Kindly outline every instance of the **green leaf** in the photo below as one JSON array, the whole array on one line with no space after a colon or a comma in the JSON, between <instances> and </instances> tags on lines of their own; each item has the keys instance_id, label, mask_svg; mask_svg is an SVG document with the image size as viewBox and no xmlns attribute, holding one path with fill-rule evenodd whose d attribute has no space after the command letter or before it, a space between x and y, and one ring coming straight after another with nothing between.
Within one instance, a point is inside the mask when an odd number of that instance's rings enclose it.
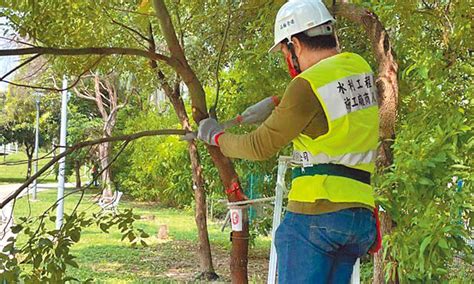
<instances>
[{"instance_id":1,"label":"green leaf","mask_svg":"<svg viewBox=\"0 0 474 284\"><path fill-rule=\"evenodd\" d=\"M79 268L79 265L72 259L67 259L66 258L65 263L70 265L76 268Z\"/></svg>"},{"instance_id":2,"label":"green leaf","mask_svg":"<svg viewBox=\"0 0 474 284\"><path fill-rule=\"evenodd\" d=\"M438 246L445 249L449 249L448 245L445 239L443 238L441 238L438 243Z\"/></svg>"},{"instance_id":3,"label":"green leaf","mask_svg":"<svg viewBox=\"0 0 474 284\"><path fill-rule=\"evenodd\" d=\"M99 226L102 231L106 233L108 233L108 230L109 226L107 224L103 223L102 222Z\"/></svg>"},{"instance_id":4,"label":"green leaf","mask_svg":"<svg viewBox=\"0 0 474 284\"><path fill-rule=\"evenodd\" d=\"M23 225L22 227L19 223L18 225L15 225L11 227L11 229L12 233L17 234L21 231L22 231L23 227Z\"/></svg>"},{"instance_id":5,"label":"green leaf","mask_svg":"<svg viewBox=\"0 0 474 284\"><path fill-rule=\"evenodd\" d=\"M419 254L421 258L426 248L430 243L432 239L432 238L431 234L430 236L426 237L422 242L420 246L420 252Z\"/></svg>"},{"instance_id":6,"label":"green leaf","mask_svg":"<svg viewBox=\"0 0 474 284\"><path fill-rule=\"evenodd\" d=\"M71 240L73 240L74 242L78 242L80 239L80 231L78 230L73 230L73 232L72 230L70 234Z\"/></svg>"},{"instance_id":7,"label":"green leaf","mask_svg":"<svg viewBox=\"0 0 474 284\"><path fill-rule=\"evenodd\" d=\"M432 180L429 179L424 177L420 177L418 180L419 183L424 185L428 185L430 186L435 184L432 181Z\"/></svg>"}]
</instances>

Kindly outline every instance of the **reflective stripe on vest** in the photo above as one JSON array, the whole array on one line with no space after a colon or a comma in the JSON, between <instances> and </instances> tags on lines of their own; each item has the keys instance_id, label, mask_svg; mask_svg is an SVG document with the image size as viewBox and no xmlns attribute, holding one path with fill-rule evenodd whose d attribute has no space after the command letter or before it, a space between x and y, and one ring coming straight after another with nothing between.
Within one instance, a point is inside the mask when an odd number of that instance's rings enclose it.
<instances>
[{"instance_id":1,"label":"reflective stripe on vest","mask_svg":"<svg viewBox=\"0 0 474 284\"><path fill-rule=\"evenodd\" d=\"M298 76L309 82L313 91L320 102L328 122L328 133L313 139L307 135L301 134L293 140L294 150L294 161L305 167L321 164L338 164L346 167L373 173L375 166L376 151L378 142L378 106L375 85L371 69L367 62L357 54L349 53L343 53L331 57L324 60L306 70ZM289 196L289 200L303 202L313 202L318 199L327 199L333 202L356 202L374 206L373 188L368 184L352 178L348 175L339 175L330 171L314 171L315 175L299 175L293 179Z\"/></svg>"},{"instance_id":2,"label":"reflective stripe on vest","mask_svg":"<svg viewBox=\"0 0 474 284\"><path fill-rule=\"evenodd\" d=\"M300 164L304 166L319 164L326 164L330 163L347 165L350 166L354 166L360 164L365 164L370 163L375 161L376 155L376 150L371 150L364 153L352 153L344 154L336 156L330 156L325 153L320 153L317 155L313 155L308 151L303 151L293 150L293 162L296 164Z\"/></svg>"}]
</instances>

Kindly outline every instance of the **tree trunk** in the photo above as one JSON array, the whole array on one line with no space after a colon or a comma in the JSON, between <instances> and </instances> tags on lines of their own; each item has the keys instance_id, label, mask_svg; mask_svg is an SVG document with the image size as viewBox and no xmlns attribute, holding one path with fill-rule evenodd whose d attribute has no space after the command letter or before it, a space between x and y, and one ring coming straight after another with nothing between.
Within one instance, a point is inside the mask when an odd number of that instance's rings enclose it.
<instances>
[{"instance_id":1,"label":"tree trunk","mask_svg":"<svg viewBox=\"0 0 474 284\"><path fill-rule=\"evenodd\" d=\"M187 60L182 47L178 39L170 16L166 6L164 0L153 0L153 4L158 21L161 29L161 33L168 47L171 57L167 62L179 75L188 88L192 104L192 116L195 122L199 123L203 119L208 117L206 101L206 96L203 86L190 66ZM233 283L248 283L247 270L248 248L248 221L245 217L242 232L233 232L232 239L232 248L230 269ZM225 157L220 151L218 147L208 146L207 148L210 154L214 164L218 170L224 189L230 189L235 184L239 185L238 192L227 193L228 201L240 201L246 198L241 191L238 176L229 158Z\"/></svg>"},{"instance_id":2,"label":"tree trunk","mask_svg":"<svg viewBox=\"0 0 474 284\"><path fill-rule=\"evenodd\" d=\"M374 54L378 64L378 72L376 82L378 93L380 125L380 139L381 143L378 150L377 165L377 170L380 175L393 163L393 157L391 147L395 138L395 126L397 114L398 102L398 83L397 79L398 65L395 59L388 35L379 19L373 12L361 7L351 4L342 4L334 6L336 14L362 26L366 31L370 40ZM373 283L384 283L384 263L388 261L383 259L383 249L374 256L374 276ZM380 216L382 236L390 234L392 227L392 220L387 212L381 212ZM396 269L389 272L389 282L398 282L398 278L396 274ZM387 190L386 197L390 199L391 192ZM387 255L389 260L395 262L388 253Z\"/></svg>"},{"instance_id":3,"label":"tree trunk","mask_svg":"<svg viewBox=\"0 0 474 284\"><path fill-rule=\"evenodd\" d=\"M80 169L81 165L79 161L75 161L74 167L75 171L76 181L76 189L82 188L81 187L81 178Z\"/></svg>"},{"instance_id":4,"label":"tree trunk","mask_svg":"<svg viewBox=\"0 0 474 284\"><path fill-rule=\"evenodd\" d=\"M105 142L98 145L99 153L99 157L101 168L103 171L101 175L101 180L103 191L102 193L103 197L112 197L113 195L112 189L111 186L111 180L109 162L110 147L110 143L109 142ZM107 136L103 136L104 138Z\"/></svg>"},{"instance_id":5,"label":"tree trunk","mask_svg":"<svg viewBox=\"0 0 474 284\"><path fill-rule=\"evenodd\" d=\"M195 202L195 220L197 227L199 244L198 251L200 267L201 272L197 279L204 280L215 280L219 278L214 269L213 265L212 256L207 227L206 204L206 197L205 186L199 154L196 145L196 141L190 141L188 145L188 150L192 168L192 178ZM157 76L166 95L170 100L183 128L191 132L192 130L182 97L180 93L180 80L178 80L173 89L166 80L165 76L161 70L157 69L157 62L152 60L150 63L150 67L157 70ZM148 50L155 53L156 47L153 35L153 30L151 24L149 24L149 45Z\"/></svg>"},{"instance_id":6,"label":"tree trunk","mask_svg":"<svg viewBox=\"0 0 474 284\"><path fill-rule=\"evenodd\" d=\"M248 272L247 268L248 262L249 227L247 215L245 209L242 209L243 215L242 221L243 221L242 231L238 232L231 232L231 239L232 243L230 267L231 273L232 283L248 283ZM230 159L224 156L218 147L207 145L208 149L214 164L218 170L220 177L225 189L228 189L232 187L232 183L236 182L240 185L237 174ZM247 198L241 193L244 199L239 199L236 194L227 195L230 202L240 201Z\"/></svg>"},{"instance_id":7,"label":"tree trunk","mask_svg":"<svg viewBox=\"0 0 474 284\"><path fill-rule=\"evenodd\" d=\"M198 252L201 272L198 278L202 280L214 280L218 278L213 266L211 250L207 227L206 204L206 197L203 174L199 156L195 141L190 141L188 145L188 150L192 167L192 177L195 201L196 205L195 212L195 221L197 226L199 245ZM166 95L170 100L183 128L190 131L192 130L186 111L185 106L179 91L179 82L173 90L165 80L164 75L161 71L158 71L158 76L161 82Z\"/></svg>"},{"instance_id":8,"label":"tree trunk","mask_svg":"<svg viewBox=\"0 0 474 284\"><path fill-rule=\"evenodd\" d=\"M206 203L206 196L200 160L195 141L189 142L188 149L192 166L193 185L196 207L195 216L195 220L198 230L199 247L198 252L199 256L201 273L198 278L202 280L214 280L218 279L218 275L216 274L213 266L211 250L207 226Z\"/></svg>"},{"instance_id":9,"label":"tree trunk","mask_svg":"<svg viewBox=\"0 0 474 284\"><path fill-rule=\"evenodd\" d=\"M34 148L33 146L28 144L29 143L25 143L25 150L27 157L28 161L27 164L27 168L26 179L27 179L31 176L32 164L33 160Z\"/></svg>"},{"instance_id":10,"label":"tree trunk","mask_svg":"<svg viewBox=\"0 0 474 284\"><path fill-rule=\"evenodd\" d=\"M383 259L383 254L382 250L374 255L374 272L373 279L372 283L377 284L382 283L386 283L385 279L384 266L388 261ZM379 216L381 223L381 229L382 233L387 235L391 233L392 229L392 221L389 215L385 212L379 212ZM398 279L388 279L388 283L398 283ZM391 277L397 277L396 273L390 272Z\"/></svg>"}]
</instances>

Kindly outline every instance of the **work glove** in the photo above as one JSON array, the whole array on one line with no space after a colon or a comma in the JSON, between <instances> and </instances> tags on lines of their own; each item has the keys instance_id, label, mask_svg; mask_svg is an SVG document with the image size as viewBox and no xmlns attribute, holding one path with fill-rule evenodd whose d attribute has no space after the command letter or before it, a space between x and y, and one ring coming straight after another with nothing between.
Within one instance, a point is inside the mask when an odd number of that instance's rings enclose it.
<instances>
[{"instance_id":1,"label":"work glove","mask_svg":"<svg viewBox=\"0 0 474 284\"><path fill-rule=\"evenodd\" d=\"M215 146L219 146L218 143L218 137L222 134L224 133L224 129L215 119L211 118L210 118L205 119L200 121L197 136L197 138L201 140L207 144Z\"/></svg>"},{"instance_id":2,"label":"work glove","mask_svg":"<svg viewBox=\"0 0 474 284\"><path fill-rule=\"evenodd\" d=\"M279 104L279 99L275 96L271 96L273 97L268 97L247 108L243 113L236 118L240 124L260 124L266 120L271 114L274 108Z\"/></svg>"}]
</instances>

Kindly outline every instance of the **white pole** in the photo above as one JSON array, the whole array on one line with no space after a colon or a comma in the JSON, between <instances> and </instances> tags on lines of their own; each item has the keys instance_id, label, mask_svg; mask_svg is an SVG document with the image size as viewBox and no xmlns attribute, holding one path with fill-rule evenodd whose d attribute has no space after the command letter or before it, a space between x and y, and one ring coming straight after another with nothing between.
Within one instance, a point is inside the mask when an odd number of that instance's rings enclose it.
<instances>
[{"instance_id":1,"label":"white pole","mask_svg":"<svg viewBox=\"0 0 474 284\"><path fill-rule=\"evenodd\" d=\"M57 208L56 223L56 229L60 229L62 225L64 209L64 199L63 201L64 194L65 172L65 157L62 157L59 161L58 186L57 200L58 200ZM67 103L68 97L67 90L62 91L61 112L60 138L59 146L60 148L60 154L64 152L66 147L66 139L67 117ZM67 88L67 80L65 76L63 79L63 84L62 88L65 89Z\"/></svg>"},{"instance_id":2,"label":"white pole","mask_svg":"<svg viewBox=\"0 0 474 284\"><path fill-rule=\"evenodd\" d=\"M353 272L351 276L351 279L350 284L360 284L360 259L359 257L356 261L356 262L353 267Z\"/></svg>"},{"instance_id":3,"label":"white pole","mask_svg":"<svg viewBox=\"0 0 474 284\"><path fill-rule=\"evenodd\" d=\"M39 94L36 94L35 100L36 102L36 118L35 137L35 141L34 156L35 160L34 169L34 173L36 174L38 170L38 161L39 141L39 129L40 99ZM37 200L37 179L35 179L33 183L33 187L32 198L33 200Z\"/></svg>"},{"instance_id":4,"label":"white pole","mask_svg":"<svg viewBox=\"0 0 474 284\"><path fill-rule=\"evenodd\" d=\"M277 279L276 275L277 271L277 256L275 244L275 233L281 221L282 206L283 196L283 192L286 188L285 179L285 174L287 169L288 163L292 157L280 156L279 159L277 180L276 189L275 188L276 194L275 199L273 219L272 230L272 239L270 257L268 275L267 284L275 284Z\"/></svg>"}]
</instances>

